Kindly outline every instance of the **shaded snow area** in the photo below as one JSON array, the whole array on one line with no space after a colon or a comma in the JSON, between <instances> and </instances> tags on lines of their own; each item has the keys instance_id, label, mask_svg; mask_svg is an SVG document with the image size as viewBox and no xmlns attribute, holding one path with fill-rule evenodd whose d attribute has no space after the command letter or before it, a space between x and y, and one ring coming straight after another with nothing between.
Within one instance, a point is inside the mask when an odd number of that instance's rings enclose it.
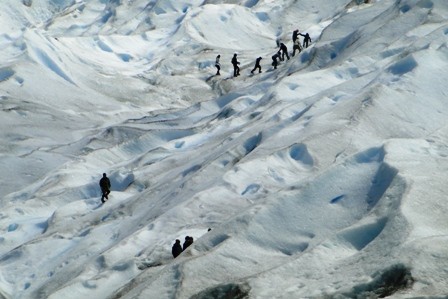
<instances>
[{"instance_id":1,"label":"shaded snow area","mask_svg":"<svg viewBox=\"0 0 448 299\"><path fill-rule=\"evenodd\" d=\"M226 0L0 0L0 172L0 298L43 299L116 298L168 299L377 298L448 298L448 117L448 0ZM311 46L273 68L271 57L278 51L278 43L286 43L290 56L293 48L291 37L295 29L311 34ZM176 239L183 240L191 235L195 242L174 260L170 250ZM102 204L98 182L106 172L112 184L109 200ZM230 61L235 52L240 63L241 75L234 78ZM262 73L250 74L257 57L261 57ZM215 57L221 55L221 76L216 76Z\"/></svg>"}]
</instances>

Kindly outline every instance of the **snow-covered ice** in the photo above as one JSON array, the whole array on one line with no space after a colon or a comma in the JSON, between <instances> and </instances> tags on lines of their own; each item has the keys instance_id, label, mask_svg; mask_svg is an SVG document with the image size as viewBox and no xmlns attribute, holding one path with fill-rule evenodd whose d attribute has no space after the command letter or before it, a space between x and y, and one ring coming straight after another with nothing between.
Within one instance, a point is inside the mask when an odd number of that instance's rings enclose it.
<instances>
[{"instance_id":1,"label":"snow-covered ice","mask_svg":"<svg viewBox=\"0 0 448 299\"><path fill-rule=\"evenodd\" d=\"M448 294L448 211L446 174L448 170L448 2L444 0L278 0L165 0L1 0L0 5L0 121L1 129L0 156L0 298L146 298L194 298L446 298ZM292 30L310 33L312 45L274 70L270 62L279 42L284 42L292 53ZM101 206L98 182L105 171L113 183L110 199ZM186 235L194 237L194 243L174 260L170 249L176 238L183 241ZM230 61L237 52L242 75L234 79ZM256 59L261 56L262 74L250 75ZM215 57L221 54L222 76L215 76Z\"/></svg>"}]
</instances>

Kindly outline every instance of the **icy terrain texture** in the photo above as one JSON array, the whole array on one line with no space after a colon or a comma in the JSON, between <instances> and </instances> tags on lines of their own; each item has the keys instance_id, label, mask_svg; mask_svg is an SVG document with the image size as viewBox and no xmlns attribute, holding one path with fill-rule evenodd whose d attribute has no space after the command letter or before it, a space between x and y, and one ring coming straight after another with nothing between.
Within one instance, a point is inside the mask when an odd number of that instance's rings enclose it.
<instances>
[{"instance_id":1,"label":"icy terrain texture","mask_svg":"<svg viewBox=\"0 0 448 299\"><path fill-rule=\"evenodd\" d=\"M0 0L0 172L0 298L17 299L139 298L143 299L300 298L445 298L448 294L448 88L448 1L444 0L227 0ZM277 43L284 42L292 53L292 33L296 28L311 35L311 45L273 70L271 57L278 51ZM104 171L113 182L109 200L101 206L98 182ZM175 260L171 254L172 243L189 235L195 242ZM242 74L234 79L230 61L237 52ZM262 72L251 75L255 60L260 55ZM215 57L221 55L221 76L215 76Z\"/></svg>"}]
</instances>

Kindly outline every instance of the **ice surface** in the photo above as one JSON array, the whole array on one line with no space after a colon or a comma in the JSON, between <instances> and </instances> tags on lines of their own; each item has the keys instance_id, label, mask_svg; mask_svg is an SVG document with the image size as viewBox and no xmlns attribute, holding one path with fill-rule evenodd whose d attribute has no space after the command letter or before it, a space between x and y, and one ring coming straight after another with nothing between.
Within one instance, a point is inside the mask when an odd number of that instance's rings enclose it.
<instances>
[{"instance_id":1,"label":"ice surface","mask_svg":"<svg viewBox=\"0 0 448 299\"><path fill-rule=\"evenodd\" d=\"M267 298L444 298L448 292L448 238L447 213L448 127L447 122L448 2L432 0L333 1L315 0L231 0L115 1L93 0L1 0L0 5L0 107L0 162L1 166L0 197L0 298L155 298ZM271 59L281 41L292 51L291 35L294 29L311 34L311 46L273 69ZM109 200L101 205L98 181L105 171L113 183ZM195 243L173 260L170 249L175 239L183 239L192 235ZM242 75L234 79L230 61L236 51ZM256 58L261 56L262 74L249 75ZM221 76L215 76L215 57L221 55Z\"/></svg>"}]
</instances>

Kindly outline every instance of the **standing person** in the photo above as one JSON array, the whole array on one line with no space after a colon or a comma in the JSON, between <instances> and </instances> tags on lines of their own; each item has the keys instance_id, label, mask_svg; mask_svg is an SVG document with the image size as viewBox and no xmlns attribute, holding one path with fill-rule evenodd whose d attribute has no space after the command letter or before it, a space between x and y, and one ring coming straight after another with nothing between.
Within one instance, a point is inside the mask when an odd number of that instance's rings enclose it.
<instances>
[{"instance_id":1,"label":"standing person","mask_svg":"<svg viewBox=\"0 0 448 299\"><path fill-rule=\"evenodd\" d=\"M192 243L193 245L193 237L189 236L186 236L185 239L185 241L183 245L183 250L187 250L185 249L188 248Z\"/></svg>"},{"instance_id":2,"label":"standing person","mask_svg":"<svg viewBox=\"0 0 448 299\"><path fill-rule=\"evenodd\" d=\"M217 55L215 65L216 69L217 67L217 71L216 75L220 75L220 71L221 67L220 62L220 55Z\"/></svg>"},{"instance_id":3,"label":"standing person","mask_svg":"<svg viewBox=\"0 0 448 299\"><path fill-rule=\"evenodd\" d=\"M297 36L297 38L294 42L292 56L296 56L295 55L296 50L298 50L299 54L301 52L303 48L302 47L300 43L300 40Z\"/></svg>"},{"instance_id":4,"label":"standing person","mask_svg":"<svg viewBox=\"0 0 448 299\"><path fill-rule=\"evenodd\" d=\"M253 73L257 68L259 69L259 73L263 72L261 70L260 62L262 59L262 57L258 57L256 60L254 68L251 72L252 75Z\"/></svg>"},{"instance_id":5,"label":"standing person","mask_svg":"<svg viewBox=\"0 0 448 299\"><path fill-rule=\"evenodd\" d=\"M292 38L293 43L295 43L298 38L299 32L299 30L297 29L293 31Z\"/></svg>"},{"instance_id":6,"label":"standing person","mask_svg":"<svg viewBox=\"0 0 448 299\"><path fill-rule=\"evenodd\" d=\"M109 179L106 175L106 173L103 173L103 177L100 179L99 184L102 192L102 196L101 200L103 204L105 202L104 198L108 199L108 196L110 193L111 184Z\"/></svg>"},{"instance_id":7,"label":"standing person","mask_svg":"<svg viewBox=\"0 0 448 299\"><path fill-rule=\"evenodd\" d=\"M238 63L237 57L237 53L234 53L234 55L231 61L232 64L234 68L234 77L236 77L240 75L240 69L238 65L241 63L239 61Z\"/></svg>"},{"instance_id":8,"label":"standing person","mask_svg":"<svg viewBox=\"0 0 448 299\"><path fill-rule=\"evenodd\" d=\"M286 56L289 61L290 58L288 54L288 50L285 44L283 43L280 44L281 57L281 61L285 61L284 60L286 54Z\"/></svg>"},{"instance_id":9,"label":"standing person","mask_svg":"<svg viewBox=\"0 0 448 299\"><path fill-rule=\"evenodd\" d=\"M298 34L304 37L303 46L305 48L306 48L310 45L308 44L312 42L310 37L308 33L304 33L306 34L304 35L300 33Z\"/></svg>"},{"instance_id":10,"label":"standing person","mask_svg":"<svg viewBox=\"0 0 448 299\"><path fill-rule=\"evenodd\" d=\"M174 258L175 258L181 254L183 252L181 244L179 239L176 239L175 242L172 247L172 254Z\"/></svg>"},{"instance_id":11,"label":"standing person","mask_svg":"<svg viewBox=\"0 0 448 299\"><path fill-rule=\"evenodd\" d=\"M272 66L274 66L274 69L277 69L278 63L277 59L280 59L281 55L280 51L279 51L274 55L272 57L272 61L273 59Z\"/></svg>"}]
</instances>

